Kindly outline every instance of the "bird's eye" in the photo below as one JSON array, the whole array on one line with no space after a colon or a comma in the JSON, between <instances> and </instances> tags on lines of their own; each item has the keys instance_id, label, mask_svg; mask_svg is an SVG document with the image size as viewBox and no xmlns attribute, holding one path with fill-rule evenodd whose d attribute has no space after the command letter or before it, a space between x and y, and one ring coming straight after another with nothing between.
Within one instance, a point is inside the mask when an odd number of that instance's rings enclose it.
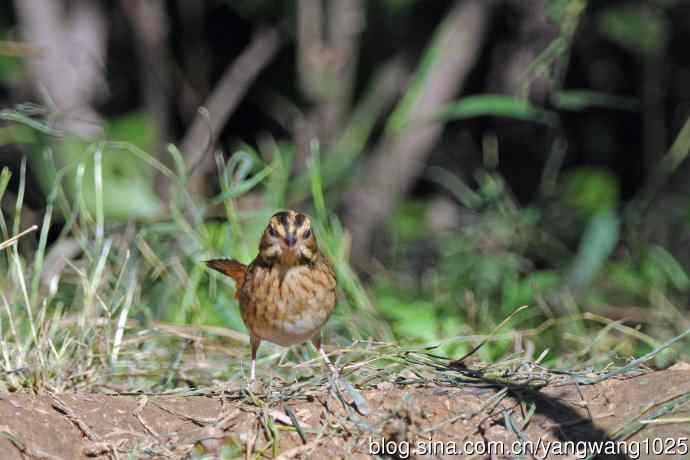
<instances>
[{"instance_id":1,"label":"bird's eye","mask_svg":"<svg viewBox=\"0 0 690 460\"><path fill-rule=\"evenodd\" d=\"M307 239L311 237L312 233L311 229L307 229L303 234L303 238Z\"/></svg>"},{"instance_id":2,"label":"bird's eye","mask_svg":"<svg viewBox=\"0 0 690 460\"><path fill-rule=\"evenodd\" d=\"M268 230L268 232L271 237L276 237L278 236L276 231L274 227L272 226L270 226Z\"/></svg>"}]
</instances>

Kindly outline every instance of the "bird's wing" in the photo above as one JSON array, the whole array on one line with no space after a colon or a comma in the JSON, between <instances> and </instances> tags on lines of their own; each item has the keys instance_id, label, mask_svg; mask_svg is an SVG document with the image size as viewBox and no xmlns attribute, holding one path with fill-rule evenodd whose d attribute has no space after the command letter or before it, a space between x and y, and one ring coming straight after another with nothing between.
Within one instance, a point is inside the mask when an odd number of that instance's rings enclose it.
<instances>
[{"instance_id":1,"label":"bird's wing","mask_svg":"<svg viewBox=\"0 0 690 460\"><path fill-rule=\"evenodd\" d=\"M239 299L239 293L245 281L247 270L247 266L235 260L227 259L214 259L205 261L207 266L230 277L235 281L236 287L236 292L235 297Z\"/></svg>"}]
</instances>

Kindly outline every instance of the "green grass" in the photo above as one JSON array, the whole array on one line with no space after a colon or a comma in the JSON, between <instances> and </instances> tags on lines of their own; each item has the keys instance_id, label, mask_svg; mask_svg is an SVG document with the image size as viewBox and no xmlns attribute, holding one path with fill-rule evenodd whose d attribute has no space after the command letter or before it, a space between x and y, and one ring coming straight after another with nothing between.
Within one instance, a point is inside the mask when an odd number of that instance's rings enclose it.
<instances>
[{"instance_id":1,"label":"green grass","mask_svg":"<svg viewBox=\"0 0 690 460\"><path fill-rule=\"evenodd\" d=\"M92 168L83 163L58 168L40 224L27 230L22 222L26 179L26 160L22 163L13 214L0 214L2 237L1 267L0 364L7 390L34 389L120 391L161 391L239 379L247 372L247 335L238 313L232 280L208 272L200 261L217 255L248 261L254 256L261 230L269 217L286 199L284 164L290 164L289 150L277 147L272 163L264 165L255 152L237 152L226 162L220 154L217 159L220 194L205 203L196 203L184 188L188 174L174 145L169 148L177 170L172 171L140 149L127 143L102 142L85 147L93 157ZM636 258L614 259L607 255L584 266L592 271L583 284L571 284L577 253L556 250L542 257L557 261L547 270L531 268L536 243L548 239L538 208L519 208L502 189L500 176L488 171L475 197L476 217L463 231L446 233L438 238L438 260L420 273L408 265L410 248L426 234L420 218L426 209L423 203L402 209L391 222L390 233L396 236L394 266L363 285L348 263L349 234L329 209L320 174L320 151L315 143L309 165L313 207L306 208L316 219L320 244L336 268L340 286L339 305L327 328L327 346L341 350L352 349L352 344L397 340L403 345L431 349L441 356L458 357L472 351L485 362L498 362L513 354L563 368L601 368L656 349L683 327L682 312L671 300L688 291L687 275L664 248L650 246ZM114 197L103 189L101 161L105 155L132 153L142 164L162 172L172 180L170 217L122 222L108 217L103 201ZM278 359L284 364L279 372L291 379L314 369L298 364L315 356L306 346L287 350L270 346L263 349L259 368L268 368ZM596 311L607 302L618 303L625 301L649 305L647 324L610 320ZM265 204L252 211L240 212L237 200L249 192ZM218 221L203 217L212 205L221 205L226 215ZM0 198L8 194L9 170L0 174ZM48 230L58 222L64 226L56 240L48 244ZM651 357L664 366L677 356L666 351ZM83 194L85 181L92 181L95 196L91 204ZM512 316L521 304L529 307Z\"/></svg>"},{"instance_id":2,"label":"green grass","mask_svg":"<svg viewBox=\"0 0 690 460\"><path fill-rule=\"evenodd\" d=\"M22 161L13 214L0 214L3 241L0 256L2 297L0 361L9 389L50 387L55 389L152 388L192 385L237 378L245 371L247 337L238 313L231 280L208 272L199 261L220 255L250 262L266 219L287 201L292 148L275 144L271 162L264 165L265 156L247 147L226 159L216 155L219 195L199 204L185 190L189 172L175 146L169 146L174 172L133 143L105 141L85 146L79 162L59 166L50 154L43 157L55 173L36 233L22 233L27 161ZM390 269L374 275L365 287L348 262L349 235L328 207L329 199L322 182L320 146L313 143L309 171L312 206L304 208L315 217L320 245L336 268L340 289L338 309L328 326L327 344L345 348L355 340L398 340L404 344L432 347L443 356L461 356L483 341L477 356L490 362L517 351L555 366L605 366L626 357L645 353L682 331L686 322L675 300L684 299L690 284L686 272L664 248L648 244L627 258L612 257L613 246L623 243L618 214L610 211L617 201L617 186L597 171L584 170L566 181L558 206L585 233L575 253L547 225L548 207L520 207L512 200L501 177L489 168L477 176L479 187L466 202L475 216L462 230L439 235L436 241L437 260L420 271L410 250L426 237L424 202L402 206L387 228L394 241ZM124 221L113 218L109 201L123 199L107 188L103 167L108 157L128 155L140 166L165 175L171 182L170 216ZM638 304L648 314L643 324L609 320L604 313L608 305ZM288 351L269 347L262 364L288 352L298 361L311 355L306 347ZM240 212L237 200L250 193L262 204L252 211ZM465 197L469 187L445 173L443 184ZM486 335L521 305L530 305L497 334ZM10 172L4 169L0 177L0 200L7 194ZM225 218L211 221L204 215L215 206L221 206ZM56 224L63 226L56 240L48 244L49 229ZM42 124L16 116L9 119L35 128ZM547 260L548 269L534 269L535 260ZM661 366L673 358L666 354L655 357ZM599 222L603 211L615 223ZM595 198L583 200L582 189Z\"/></svg>"},{"instance_id":3,"label":"green grass","mask_svg":"<svg viewBox=\"0 0 690 460\"><path fill-rule=\"evenodd\" d=\"M188 174L174 146L169 149L177 167L175 173L134 145L120 142L101 142L84 147L89 159L61 168L53 164L55 174L37 239L21 231L27 162L23 162L10 226L4 212L0 216L3 238L0 266L3 310L0 316L2 365L8 389L51 387L55 389L93 389L108 386L130 388L193 385L238 377L245 361L247 337L237 309L232 281L208 272L200 261L215 256L234 257L247 262L254 256L262 227L283 199L275 196L276 190L285 190L274 182L280 180L279 163L262 166L256 156L238 151L227 163L219 155L217 159L220 194L205 203L196 203L184 188ZM374 310L365 291L347 262L348 235L328 211L319 184L318 153L315 149L312 165L318 230L321 246L334 263L340 281L341 301L329 325L328 342L335 345L350 343L353 338L390 338L387 327ZM104 188L102 163L108 155L131 154L141 163L171 178L172 198L170 217L126 222L109 218L106 201L118 198ZM253 190L267 204L257 211L240 213L235 200ZM215 204L225 209L225 220L205 220L206 209ZM59 237L48 246L48 230L54 225L64 225ZM6 192L11 173L5 168L0 179L0 195ZM285 351L268 347L269 361ZM306 347L289 353L305 354Z\"/></svg>"}]
</instances>

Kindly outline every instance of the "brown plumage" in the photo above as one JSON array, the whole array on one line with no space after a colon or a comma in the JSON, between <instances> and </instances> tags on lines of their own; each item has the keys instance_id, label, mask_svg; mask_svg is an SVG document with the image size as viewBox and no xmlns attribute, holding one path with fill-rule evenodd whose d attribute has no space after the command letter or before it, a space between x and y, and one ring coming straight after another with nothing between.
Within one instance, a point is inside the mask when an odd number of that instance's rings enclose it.
<instances>
[{"instance_id":1,"label":"brown plumage","mask_svg":"<svg viewBox=\"0 0 690 460\"><path fill-rule=\"evenodd\" d=\"M245 281L246 276L247 266L235 260L225 259L215 259L206 261L207 266L230 277L235 281L236 287L235 298L239 299L240 295L240 291Z\"/></svg>"},{"instance_id":2,"label":"brown plumage","mask_svg":"<svg viewBox=\"0 0 690 460\"><path fill-rule=\"evenodd\" d=\"M284 211L273 215L262 236L257 257L247 266L235 260L219 259L206 261L209 267L233 278L236 284L236 296L239 300L241 316L250 333L252 353L251 380L255 379L255 366L256 352L263 339L283 346L287 346L311 340L322 355L332 372L337 373L321 346L321 327L326 323L336 304L336 280L334 272L326 258L320 253L308 216L294 211Z\"/></svg>"}]
</instances>

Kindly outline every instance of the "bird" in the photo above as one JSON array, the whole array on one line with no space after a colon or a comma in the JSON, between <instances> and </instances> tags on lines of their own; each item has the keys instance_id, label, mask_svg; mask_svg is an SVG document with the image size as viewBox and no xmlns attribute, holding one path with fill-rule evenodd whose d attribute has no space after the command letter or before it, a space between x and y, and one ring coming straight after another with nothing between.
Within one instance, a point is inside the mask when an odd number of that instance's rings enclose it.
<instances>
[{"instance_id":1,"label":"bird","mask_svg":"<svg viewBox=\"0 0 690 460\"><path fill-rule=\"evenodd\" d=\"M251 352L250 382L254 383L256 376L256 355L262 341L268 341L283 346L289 346L309 341L315 346L333 376L337 378L338 373L322 346L321 330L333 312L336 304L336 275L329 261L319 249L310 218L306 215L296 211L290 210L275 213L270 219L261 237L257 255L248 266L234 259L214 259L205 261L207 266L230 277L235 281L236 291L235 296L239 301L241 317L249 332Z\"/></svg>"}]
</instances>

